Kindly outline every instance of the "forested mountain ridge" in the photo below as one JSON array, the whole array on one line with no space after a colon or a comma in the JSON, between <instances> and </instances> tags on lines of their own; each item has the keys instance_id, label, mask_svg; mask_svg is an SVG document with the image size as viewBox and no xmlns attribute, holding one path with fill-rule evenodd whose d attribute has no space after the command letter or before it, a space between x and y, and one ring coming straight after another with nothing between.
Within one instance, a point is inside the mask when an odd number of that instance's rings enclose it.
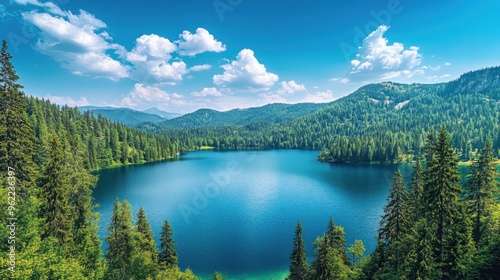
<instances>
[{"instance_id":1,"label":"forested mountain ridge","mask_svg":"<svg viewBox=\"0 0 500 280\"><path fill-rule=\"evenodd\" d=\"M492 139L494 152L498 157L500 146L500 95L499 78L500 66L467 73L452 82L435 84L403 84L388 82L367 85L360 88L353 93L311 113L283 123L258 122L239 125L232 123L224 123L215 127L202 127L179 130L163 130L163 132L185 144L192 149L205 145L223 149L260 148L272 148L324 149L320 156L321 160L333 162L397 162L412 159L414 155L421 154L424 146L424 135L430 127L445 124L451 133L452 143L457 150L461 160L469 160L474 152L485 145L488 139Z\"/></svg>"},{"instance_id":2,"label":"forested mountain ridge","mask_svg":"<svg viewBox=\"0 0 500 280\"><path fill-rule=\"evenodd\" d=\"M141 129L153 132L177 129L187 129L203 127L223 126L234 125L244 125L263 122L268 123L279 123L288 122L300 117L313 113L329 104L302 103L296 104L284 104L276 103L259 107L243 109L235 109L228 111L222 112L210 109L200 109L192 113L160 123L146 123L136 126Z\"/></svg>"},{"instance_id":3,"label":"forested mountain ridge","mask_svg":"<svg viewBox=\"0 0 500 280\"><path fill-rule=\"evenodd\" d=\"M87 106L78 107L78 108L82 114L87 111L91 111L96 118L100 114L110 120L126 125L131 126L146 122L162 122L170 118L179 116L180 115L161 111L155 108L153 108L143 111L139 111L128 108L108 107Z\"/></svg>"},{"instance_id":4,"label":"forested mountain ridge","mask_svg":"<svg viewBox=\"0 0 500 280\"><path fill-rule=\"evenodd\" d=\"M142 112L156 115L168 120L182 116L182 114L163 111L155 107L154 107L141 111Z\"/></svg>"}]
</instances>

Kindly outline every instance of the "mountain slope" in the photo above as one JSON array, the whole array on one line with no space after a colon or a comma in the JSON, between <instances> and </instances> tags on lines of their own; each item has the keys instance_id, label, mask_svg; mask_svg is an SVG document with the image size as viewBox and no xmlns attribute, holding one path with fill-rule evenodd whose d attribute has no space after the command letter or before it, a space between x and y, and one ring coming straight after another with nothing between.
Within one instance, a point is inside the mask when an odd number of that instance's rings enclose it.
<instances>
[{"instance_id":1,"label":"mountain slope","mask_svg":"<svg viewBox=\"0 0 500 280\"><path fill-rule=\"evenodd\" d=\"M163 111L155 107L153 107L146 110L143 110L142 112L159 116L162 118L167 120L175 118L182 116L182 114L166 112L167 111Z\"/></svg>"},{"instance_id":2,"label":"mountain slope","mask_svg":"<svg viewBox=\"0 0 500 280\"><path fill-rule=\"evenodd\" d=\"M109 119L116 122L124 124L130 126L139 124L145 122L161 122L167 119L152 113L148 113L139 111L127 108L103 107L89 106L84 106L78 108L82 113L86 111L91 111L96 117L100 114Z\"/></svg>"},{"instance_id":3,"label":"mountain slope","mask_svg":"<svg viewBox=\"0 0 500 280\"><path fill-rule=\"evenodd\" d=\"M160 123L153 124L149 123L136 126L139 128L152 131L160 131L178 129L187 129L203 127L223 126L232 125L245 125L255 123L279 123L288 122L300 117L313 113L322 108L327 106L328 104L303 103L299 104L278 104L271 104L260 107L244 109L235 109L224 112L208 109L200 109L192 113Z\"/></svg>"},{"instance_id":4,"label":"mountain slope","mask_svg":"<svg viewBox=\"0 0 500 280\"><path fill-rule=\"evenodd\" d=\"M241 123L231 122L220 122L230 127L200 127L169 134L184 140L189 139L192 146L201 145L208 145L223 149L256 148L275 148L326 149L322 154L323 160L347 162L371 161L386 162L408 160L414 155L421 154L427 133L431 127L446 125L451 134L453 145L458 151L462 160L469 160L476 150L483 147L488 139L492 140L497 156L500 149L500 81L499 77L500 66L466 73L453 82L434 84L403 84L388 82L363 86L351 94L325 106L312 113L297 117L290 122L278 124L274 123L260 124L249 121Z\"/></svg>"}]
</instances>

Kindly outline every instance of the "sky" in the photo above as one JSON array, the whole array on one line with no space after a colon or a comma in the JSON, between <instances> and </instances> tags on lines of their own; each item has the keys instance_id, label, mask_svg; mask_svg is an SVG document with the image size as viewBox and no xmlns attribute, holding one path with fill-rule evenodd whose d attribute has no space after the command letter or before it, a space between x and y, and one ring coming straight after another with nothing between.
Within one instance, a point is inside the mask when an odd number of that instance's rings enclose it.
<instances>
[{"instance_id":1,"label":"sky","mask_svg":"<svg viewBox=\"0 0 500 280\"><path fill-rule=\"evenodd\" d=\"M0 0L0 38L7 40L14 65L27 94L48 99L59 104L127 107L140 110L156 107L167 112L186 113L202 108L225 110L260 106L271 103L330 102L348 94L366 84L387 81L406 83L434 83L450 81L471 70L500 65L500 0L468 0L445 1L425 0L339 0L279 1L247 0L105 0Z\"/></svg>"}]
</instances>

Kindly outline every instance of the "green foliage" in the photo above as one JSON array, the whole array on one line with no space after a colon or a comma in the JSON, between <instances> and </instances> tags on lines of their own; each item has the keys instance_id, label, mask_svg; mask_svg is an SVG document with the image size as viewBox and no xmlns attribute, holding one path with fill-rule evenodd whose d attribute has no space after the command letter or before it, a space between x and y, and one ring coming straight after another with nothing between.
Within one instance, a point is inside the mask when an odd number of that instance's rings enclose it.
<instances>
[{"instance_id":1,"label":"green foliage","mask_svg":"<svg viewBox=\"0 0 500 280\"><path fill-rule=\"evenodd\" d=\"M379 229L379 237L382 241L381 246L385 246L385 252L389 255L386 262L382 265L391 267L397 275L400 275L401 266L406 253L403 247L403 242L407 237L407 233L411 225L408 201L408 195L401 172L398 170L395 175L391 190L387 200L387 204L384 208L384 214L381 221Z\"/></svg>"},{"instance_id":2,"label":"green foliage","mask_svg":"<svg viewBox=\"0 0 500 280\"><path fill-rule=\"evenodd\" d=\"M162 228L160 240L161 241L160 248L159 259L159 263L168 267L176 266L178 262L178 256L175 250L176 245L173 239L173 233L170 226L168 220L165 220Z\"/></svg>"},{"instance_id":3,"label":"green foliage","mask_svg":"<svg viewBox=\"0 0 500 280\"><path fill-rule=\"evenodd\" d=\"M199 280L189 268L187 269L183 272L176 266L171 266L169 267L162 267L157 275L154 279L159 280L163 280L167 279L172 280Z\"/></svg>"},{"instance_id":4,"label":"green foliage","mask_svg":"<svg viewBox=\"0 0 500 280\"><path fill-rule=\"evenodd\" d=\"M329 244L329 239L324 233L323 237L319 238L317 244L316 258L314 262L314 279L318 280L341 279L348 279L351 273L351 271L347 265L345 265L342 255Z\"/></svg>"},{"instance_id":5,"label":"green foliage","mask_svg":"<svg viewBox=\"0 0 500 280\"><path fill-rule=\"evenodd\" d=\"M224 277L222 276L223 275L217 272L215 272L213 276L212 280L224 280Z\"/></svg>"},{"instance_id":6,"label":"green foliage","mask_svg":"<svg viewBox=\"0 0 500 280\"><path fill-rule=\"evenodd\" d=\"M108 244L107 257L108 263L107 279L123 279L133 274L133 267L132 263L135 252L136 245L133 231L131 207L126 200L122 204L116 198L113 208L113 212L110 223L108 226L108 235L105 239Z\"/></svg>"},{"instance_id":7,"label":"green foliage","mask_svg":"<svg viewBox=\"0 0 500 280\"><path fill-rule=\"evenodd\" d=\"M354 244L350 247L347 250L348 253L352 255L352 262L353 264L357 264L364 254L365 250L365 248L363 242L360 240L355 240Z\"/></svg>"},{"instance_id":8,"label":"green foliage","mask_svg":"<svg viewBox=\"0 0 500 280\"><path fill-rule=\"evenodd\" d=\"M154 236L146 217L146 215L142 207L138 211L136 226L135 227L136 249L137 251L133 261L134 269L134 273L138 279L145 279L149 277L152 278L156 274L157 264L157 251L156 246L154 240Z\"/></svg>"},{"instance_id":9,"label":"green foliage","mask_svg":"<svg viewBox=\"0 0 500 280\"><path fill-rule=\"evenodd\" d=\"M290 255L291 262L288 279L291 280L303 280L307 278L308 274L308 266L306 258L306 254L304 241L302 238L302 226L299 220L296 228L295 233L293 244L294 244L291 256Z\"/></svg>"},{"instance_id":10,"label":"green foliage","mask_svg":"<svg viewBox=\"0 0 500 280\"><path fill-rule=\"evenodd\" d=\"M470 168L470 172L468 181L466 185L467 197L467 207L468 213L473 221L473 238L477 248L479 249L481 245L488 244L489 240L484 240L484 236L490 236L493 229L493 224L492 215L495 208L498 203L497 199L499 192L499 183L497 178L500 177L496 169L496 161L493 155L492 143L488 141L485 147L480 154L478 158L474 160Z\"/></svg>"}]
</instances>

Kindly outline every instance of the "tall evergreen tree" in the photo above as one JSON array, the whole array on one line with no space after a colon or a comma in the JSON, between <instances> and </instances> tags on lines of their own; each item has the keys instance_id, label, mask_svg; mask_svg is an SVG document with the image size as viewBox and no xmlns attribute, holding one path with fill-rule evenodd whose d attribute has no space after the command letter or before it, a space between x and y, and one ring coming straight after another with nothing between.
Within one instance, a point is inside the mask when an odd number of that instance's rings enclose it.
<instances>
[{"instance_id":1,"label":"tall evergreen tree","mask_svg":"<svg viewBox=\"0 0 500 280\"><path fill-rule=\"evenodd\" d=\"M421 209L424 205L423 203L424 185L425 181L424 176L424 171L421 163L418 157L416 163L413 169L412 178L410 184L409 203L408 203L411 220L411 222L416 223L421 216L422 216Z\"/></svg>"},{"instance_id":2,"label":"tall evergreen tree","mask_svg":"<svg viewBox=\"0 0 500 280\"><path fill-rule=\"evenodd\" d=\"M303 280L307 278L308 274L308 268L306 256L305 245L302 236L302 227L300 221L299 221L296 228L295 233L294 242L293 240L294 245L291 256L290 255L291 262L288 279L291 280Z\"/></svg>"},{"instance_id":3,"label":"tall evergreen tree","mask_svg":"<svg viewBox=\"0 0 500 280\"><path fill-rule=\"evenodd\" d=\"M150 227L150 225L146 217L145 212L141 206L137 215L136 229L137 235L137 241L138 247L140 251L146 253L152 261L157 262L157 251L156 246L154 240L154 235Z\"/></svg>"},{"instance_id":4,"label":"tall evergreen tree","mask_svg":"<svg viewBox=\"0 0 500 280\"><path fill-rule=\"evenodd\" d=\"M154 236L146 217L145 212L141 206L138 212L137 218L138 217L135 228L136 250L136 254L134 254L133 267L134 276L138 279L146 279L154 277L156 272L157 264L157 255L156 246L153 238Z\"/></svg>"},{"instance_id":5,"label":"tall evergreen tree","mask_svg":"<svg viewBox=\"0 0 500 280\"><path fill-rule=\"evenodd\" d=\"M460 198L461 193L460 178L457 164L458 162L455 152L451 146L451 141L446 129L443 125L439 131L436 140L431 134L429 137L428 147L430 147L426 152L427 163L426 180L424 187L424 200L427 207L425 214L428 222L433 223L431 228L436 229L432 232L434 243L434 254L437 266L437 269L441 270L444 278L451 278L464 277L457 275L465 271L463 260L471 253L467 252L470 245L470 235L468 231L466 218L463 214L463 204ZM456 254L461 251L460 255Z\"/></svg>"},{"instance_id":6,"label":"tall evergreen tree","mask_svg":"<svg viewBox=\"0 0 500 280\"><path fill-rule=\"evenodd\" d=\"M313 279L318 280L343 279L348 279L351 272L348 266L345 265L341 255L329 244L329 239L325 233L321 238L318 238L315 245L317 249L316 254L316 258L313 263L314 269L314 274Z\"/></svg>"},{"instance_id":7,"label":"tall evergreen tree","mask_svg":"<svg viewBox=\"0 0 500 280\"><path fill-rule=\"evenodd\" d=\"M36 155L35 146L34 131L32 127L29 123L26 115L27 103L22 90L23 86L17 82L19 78L15 71L14 67L10 61L12 57L7 51L7 42L3 39L0 54L0 160L0 169L5 171L9 167L13 168L16 172L16 178L20 181L17 185L17 193L23 197L27 195L28 188L33 185L34 180L36 176L36 169L34 164Z\"/></svg>"},{"instance_id":8,"label":"tall evergreen tree","mask_svg":"<svg viewBox=\"0 0 500 280\"><path fill-rule=\"evenodd\" d=\"M118 280L125 279L133 274L132 267L132 263L135 252L136 245L134 241L131 208L128 202L125 200L121 204L117 198L114 203L110 224L108 226L108 235L105 239L108 244L107 256L108 260L108 269L106 279L116 279Z\"/></svg>"},{"instance_id":9,"label":"tall evergreen tree","mask_svg":"<svg viewBox=\"0 0 500 280\"><path fill-rule=\"evenodd\" d=\"M330 216L330 219L327 227L327 231L326 234L328 239L329 237L329 243L332 248L334 248L344 261L344 262L347 266L349 262L346 251L346 245L345 234L344 229L340 226L335 226L334 221L332 216Z\"/></svg>"},{"instance_id":10,"label":"tall evergreen tree","mask_svg":"<svg viewBox=\"0 0 500 280\"><path fill-rule=\"evenodd\" d=\"M470 168L469 180L466 185L468 206L467 209L473 221L473 238L477 248L479 249L483 243L488 243L483 240L487 233L492 230L492 221L491 219L493 211L498 203L497 198L499 191L499 183L497 179L499 176L496 167L495 159L493 155L493 150L491 141L488 141L478 158L474 160Z\"/></svg>"},{"instance_id":11,"label":"tall evergreen tree","mask_svg":"<svg viewBox=\"0 0 500 280\"><path fill-rule=\"evenodd\" d=\"M42 206L40 214L45 220L44 237L52 236L59 240L61 244L69 242L72 236L72 227L71 210L68 199L69 199L70 187L65 177L65 172L66 165L64 152L59 139L55 136L50 140L49 147L49 152L46 165L43 170L40 186L41 190Z\"/></svg>"},{"instance_id":12,"label":"tall evergreen tree","mask_svg":"<svg viewBox=\"0 0 500 280\"><path fill-rule=\"evenodd\" d=\"M396 273L400 274L400 266L404 257L403 254L404 250L402 244L406 237L408 231L411 225L408 203L408 194L404 184L403 178L401 172L398 170L395 175L391 190L387 200L388 202L384 209L384 214L380 224L379 233L380 238L384 242L391 257L386 265L391 265Z\"/></svg>"},{"instance_id":13,"label":"tall evergreen tree","mask_svg":"<svg viewBox=\"0 0 500 280\"><path fill-rule=\"evenodd\" d=\"M176 266L178 262L178 257L177 253L175 249L176 245L173 239L173 233L169 223L166 219L162 228L160 240L161 241L160 248L159 259L159 263L167 266L168 267L172 266Z\"/></svg>"}]
</instances>

